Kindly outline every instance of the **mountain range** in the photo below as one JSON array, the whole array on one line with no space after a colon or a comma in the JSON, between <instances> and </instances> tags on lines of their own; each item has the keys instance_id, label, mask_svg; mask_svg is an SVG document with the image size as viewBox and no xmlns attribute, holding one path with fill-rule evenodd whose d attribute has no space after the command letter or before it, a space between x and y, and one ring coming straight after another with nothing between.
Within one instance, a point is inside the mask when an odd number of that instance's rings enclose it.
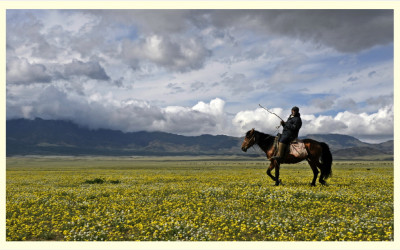
<instances>
[{"instance_id":1,"label":"mountain range","mask_svg":"<svg viewBox=\"0 0 400 250\"><path fill-rule=\"evenodd\" d=\"M105 155L124 156L141 155L145 156L188 155L194 156L199 155L236 155L246 157L262 156L262 152L258 150L246 153L242 152L240 148L243 138L221 135L185 136L162 132L149 132L143 131L126 133L117 130L103 129L91 129L80 126L70 121L56 120L46 120L38 118L33 120L23 119L6 120L6 156L25 155ZM325 142L330 146L334 159L339 160L393 160L393 150L394 144L393 140L377 144L363 142L352 136L336 134L311 134L301 138L309 138Z\"/></svg>"}]
</instances>

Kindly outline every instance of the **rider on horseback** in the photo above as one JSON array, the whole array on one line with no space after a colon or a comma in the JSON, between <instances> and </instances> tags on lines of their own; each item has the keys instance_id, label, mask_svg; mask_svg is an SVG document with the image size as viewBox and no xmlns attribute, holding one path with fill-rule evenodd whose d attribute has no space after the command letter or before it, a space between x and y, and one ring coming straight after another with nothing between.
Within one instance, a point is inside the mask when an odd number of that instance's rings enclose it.
<instances>
[{"instance_id":1,"label":"rider on horseback","mask_svg":"<svg viewBox=\"0 0 400 250\"><path fill-rule=\"evenodd\" d=\"M278 152L277 155L273 156L272 159L274 159L279 163L283 160L286 148L289 143L298 137L299 131L302 125L302 121L300 117L299 108L295 106L291 110L291 114L286 122L285 123L282 119L281 122L282 127L283 125L283 131L281 136L279 140Z\"/></svg>"}]
</instances>

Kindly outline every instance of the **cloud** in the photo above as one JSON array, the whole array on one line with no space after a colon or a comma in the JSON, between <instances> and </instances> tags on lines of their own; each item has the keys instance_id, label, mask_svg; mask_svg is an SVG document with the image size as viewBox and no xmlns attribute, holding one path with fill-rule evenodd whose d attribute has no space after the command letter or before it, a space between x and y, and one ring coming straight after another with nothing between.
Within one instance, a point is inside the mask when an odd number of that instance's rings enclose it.
<instances>
[{"instance_id":1,"label":"cloud","mask_svg":"<svg viewBox=\"0 0 400 250\"><path fill-rule=\"evenodd\" d=\"M374 46L387 44L393 41L393 10L319 10L315 11L309 10L297 10L292 12L285 12L280 20L284 20L281 22L275 22L275 27L274 32L298 37L303 40L313 41L333 48L341 52L357 52Z\"/></svg>"},{"instance_id":2,"label":"cloud","mask_svg":"<svg viewBox=\"0 0 400 250\"><path fill-rule=\"evenodd\" d=\"M280 119L276 116L267 112L267 111L261 108L257 108L259 109L253 110L240 111L236 114L232 121L233 125L237 128L237 133L243 134L252 128L272 134L276 134L278 130L275 128L280 125ZM271 112L275 113L283 119L286 119L283 115L283 110L279 108L275 108L270 110Z\"/></svg>"},{"instance_id":3,"label":"cloud","mask_svg":"<svg viewBox=\"0 0 400 250\"><path fill-rule=\"evenodd\" d=\"M195 135L207 133L216 133L215 128L217 125L216 117L211 114L198 111L191 108L176 106L169 106L163 109L165 119L156 121L155 120L153 128L157 130L165 131L173 133L188 135Z\"/></svg>"},{"instance_id":4,"label":"cloud","mask_svg":"<svg viewBox=\"0 0 400 250\"><path fill-rule=\"evenodd\" d=\"M7 99L7 118L20 117L31 119L38 117L45 119L53 119L70 120L82 126L88 127L92 129L104 128L120 130L126 132L144 130L151 130L151 124L156 120L163 120L164 116L160 108L155 107L144 101L134 100L126 100L122 102L116 102L111 94L105 96L97 94L91 96L87 99L54 86L49 86L44 88L40 95L30 100L26 100L22 106L14 101ZM29 112L23 107L30 107Z\"/></svg>"},{"instance_id":5,"label":"cloud","mask_svg":"<svg viewBox=\"0 0 400 250\"><path fill-rule=\"evenodd\" d=\"M126 40L122 43L122 50L121 55L135 70L145 62L150 62L158 66L172 71L183 72L202 68L206 58L211 55L211 51L204 47L200 38L183 38L157 35L153 35L136 41Z\"/></svg>"},{"instance_id":6,"label":"cloud","mask_svg":"<svg viewBox=\"0 0 400 250\"><path fill-rule=\"evenodd\" d=\"M358 80L358 77L357 77L351 76L353 77L349 77L347 80L347 82L354 82Z\"/></svg>"},{"instance_id":7,"label":"cloud","mask_svg":"<svg viewBox=\"0 0 400 250\"><path fill-rule=\"evenodd\" d=\"M303 119L305 122L303 130L303 134L320 133L336 133L350 135L363 139L374 138L379 136L389 138L393 136L394 128L394 118L393 105L388 105L378 110L377 112L369 114L365 113L353 113L348 111L340 112L333 117L331 116L320 116L316 117L312 115L310 116L305 116Z\"/></svg>"},{"instance_id":8,"label":"cloud","mask_svg":"<svg viewBox=\"0 0 400 250\"><path fill-rule=\"evenodd\" d=\"M290 49L291 50L284 53L288 53L283 60L279 61L274 68L270 70L270 75L267 81L269 85L281 85L281 88L283 88L288 84L295 82L299 82L310 81L315 78L315 74L311 74L306 72L298 72L299 65L304 65L308 59L307 56L299 51L297 51ZM285 50L289 50L288 48Z\"/></svg>"},{"instance_id":9,"label":"cloud","mask_svg":"<svg viewBox=\"0 0 400 250\"><path fill-rule=\"evenodd\" d=\"M216 98L216 99L211 100L209 104L205 103L201 101L196 104L196 105L192 107L192 111L193 110L208 114L211 114L215 116L222 115L224 111L225 102L221 99L220 98Z\"/></svg>"},{"instance_id":10,"label":"cloud","mask_svg":"<svg viewBox=\"0 0 400 250\"><path fill-rule=\"evenodd\" d=\"M260 102L270 107L284 119L289 114L286 110L294 105L303 107L304 132L311 133L334 131L350 134L359 131L370 138L386 131L367 134L367 127L357 130L347 120L375 123L380 119L371 117L380 112L386 113L389 123L391 112L385 109L393 104L393 10L213 10L7 10L7 118L24 117L31 118L68 119L93 128L108 128L126 131L155 130L191 135L204 133L240 136L252 126L273 134L280 120L261 109L253 110ZM372 125L377 130L384 128L377 125Z\"/></svg>"},{"instance_id":11,"label":"cloud","mask_svg":"<svg viewBox=\"0 0 400 250\"><path fill-rule=\"evenodd\" d=\"M190 84L190 90L193 92L200 90L204 90L205 86L205 83L204 82L196 81Z\"/></svg>"},{"instance_id":12,"label":"cloud","mask_svg":"<svg viewBox=\"0 0 400 250\"><path fill-rule=\"evenodd\" d=\"M44 65L31 63L25 58L17 59L19 58L12 58L7 61L6 70L7 83L12 84L24 84L43 83L47 83L51 82L52 78L50 74L49 75L46 68Z\"/></svg>"},{"instance_id":13,"label":"cloud","mask_svg":"<svg viewBox=\"0 0 400 250\"><path fill-rule=\"evenodd\" d=\"M180 84L176 83L170 83L167 85L167 89L169 89L172 91L169 93L176 94L174 93L184 92L184 89L182 87L178 86Z\"/></svg>"},{"instance_id":14,"label":"cloud","mask_svg":"<svg viewBox=\"0 0 400 250\"><path fill-rule=\"evenodd\" d=\"M226 76L221 82L226 88L226 89L234 94L239 94L243 92L250 92L254 90L254 86L253 85L246 76L245 74L240 73L236 73L232 76Z\"/></svg>"},{"instance_id":15,"label":"cloud","mask_svg":"<svg viewBox=\"0 0 400 250\"><path fill-rule=\"evenodd\" d=\"M394 100L394 98L393 94L391 95L385 95L375 96L367 99L366 102L368 105L372 105L372 106L381 108L392 105Z\"/></svg>"},{"instance_id":16,"label":"cloud","mask_svg":"<svg viewBox=\"0 0 400 250\"><path fill-rule=\"evenodd\" d=\"M343 121L339 119L335 119L335 117L323 115L316 116L312 115L303 115L302 117L303 125L300 134L301 135L303 136L309 134L314 134L335 133L339 133L339 131L342 131L342 133L347 134L343 132L349 127Z\"/></svg>"},{"instance_id":17,"label":"cloud","mask_svg":"<svg viewBox=\"0 0 400 250\"><path fill-rule=\"evenodd\" d=\"M343 97L335 100L335 106L334 108L342 110L346 110L350 111L357 112L359 108L356 102L351 98L343 98Z\"/></svg>"},{"instance_id":18,"label":"cloud","mask_svg":"<svg viewBox=\"0 0 400 250\"><path fill-rule=\"evenodd\" d=\"M368 77L372 78L377 72L376 71L372 71L368 73Z\"/></svg>"},{"instance_id":19,"label":"cloud","mask_svg":"<svg viewBox=\"0 0 400 250\"><path fill-rule=\"evenodd\" d=\"M213 24L221 28L229 27L232 25L239 25L239 27L248 28L272 35L281 35L293 38L297 38L307 42L311 42L336 49L338 51L346 53L353 53L379 45L385 45L393 42L393 10L246 10L233 10L229 11L219 10L212 13Z\"/></svg>"},{"instance_id":20,"label":"cloud","mask_svg":"<svg viewBox=\"0 0 400 250\"><path fill-rule=\"evenodd\" d=\"M376 113L369 114L365 113L358 114L352 113L347 111L338 113L335 117L335 120L341 121L347 125L347 128L343 130L342 129L336 130L345 134L360 135L374 135L379 134L392 135L394 127L394 117L393 104L379 109Z\"/></svg>"},{"instance_id":21,"label":"cloud","mask_svg":"<svg viewBox=\"0 0 400 250\"><path fill-rule=\"evenodd\" d=\"M156 130L166 131L174 133L189 135L212 134L229 134L232 130L224 110L225 102L221 98L216 98L207 103L201 101L192 107L170 106L162 109L164 115L164 119L156 121L152 127Z\"/></svg>"},{"instance_id":22,"label":"cloud","mask_svg":"<svg viewBox=\"0 0 400 250\"><path fill-rule=\"evenodd\" d=\"M110 78L106 73L103 67L97 62L90 61L88 62L84 62L77 60L73 60L72 62L65 65L64 66L64 75L67 79L71 76L85 76L91 79L102 80L106 81L111 79Z\"/></svg>"},{"instance_id":23,"label":"cloud","mask_svg":"<svg viewBox=\"0 0 400 250\"><path fill-rule=\"evenodd\" d=\"M46 63L65 63L73 60L87 62L93 55L122 66L128 65L135 70L146 70L153 67L179 73L202 69L211 60L218 60L230 63L240 60L254 60L262 56L273 55L287 58L272 69L269 83L287 83L298 79L309 80L314 75L294 71L305 61L293 61L300 51L289 47L300 40L304 42L333 48L339 51L352 53L370 48L374 46L391 43L393 39L393 11L389 10L67 10L33 11L9 10L7 14L7 47L17 50L18 56L22 56L33 62L32 58L49 68ZM114 76L118 79L122 76Z\"/></svg>"},{"instance_id":24,"label":"cloud","mask_svg":"<svg viewBox=\"0 0 400 250\"><path fill-rule=\"evenodd\" d=\"M30 119L37 117L45 119L57 119L70 120L80 125L94 129L105 128L120 130L127 132L146 130L147 131L161 131L186 135L217 134L223 134L237 136L241 136L247 131L252 128L271 134L278 133L279 118L263 109L247 110L231 115L225 110L225 101L217 97L207 102L200 101L192 107L178 106L169 106L162 108L153 105L146 101L131 99L116 101L111 93L105 95L95 94L86 99L72 93L53 86L47 86L41 93L21 102L16 99L16 95L9 93L10 98L7 98L7 119L22 117ZM353 113L348 111L340 112L335 116L302 114L303 126L300 131L300 137L308 134L329 133L335 133L351 135L366 140L376 138L390 138L393 134L393 124L394 118L393 105L388 105L372 113ZM290 110L284 110L280 108L274 108L270 110L286 120Z\"/></svg>"},{"instance_id":25,"label":"cloud","mask_svg":"<svg viewBox=\"0 0 400 250\"><path fill-rule=\"evenodd\" d=\"M215 45L222 39L234 40L238 30L249 32L261 32L267 36L274 35L295 38L334 48L341 52L357 52L378 45L387 44L393 42L393 10L275 10L227 10L87 10L83 12L102 18L102 22L98 25L106 26L117 23L134 24L141 33L162 35L184 33L195 31L204 31L209 30L208 34L214 39Z\"/></svg>"},{"instance_id":26,"label":"cloud","mask_svg":"<svg viewBox=\"0 0 400 250\"><path fill-rule=\"evenodd\" d=\"M121 24L135 27L138 33L143 33L147 35L152 34L159 34L163 35L170 34L175 34L183 32L188 29L190 29L192 24L190 22L194 15L200 14L201 10L182 10L166 9L162 10L158 9L146 10L113 10L80 10L88 15L93 15L101 19L98 25L100 26L107 27L111 26L115 28L119 28L117 24ZM126 33L125 36L131 36L133 33Z\"/></svg>"},{"instance_id":27,"label":"cloud","mask_svg":"<svg viewBox=\"0 0 400 250\"><path fill-rule=\"evenodd\" d=\"M346 66L345 68L337 70L337 74L331 75L328 77L320 76L322 79L316 79L310 82L301 83L304 88L301 92L311 96L311 100L308 110L315 109L314 111L320 112L323 107L325 111L348 110L354 112L376 112L378 109L388 105L393 104L393 98L389 98L393 95L393 62L389 60L381 63L370 63L364 66L354 72L349 70L353 67ZM358 79L349 83L348 78ZM369 76L370 72L375 72L372 77Z\"/></svg>"},{"instance_id":28,"label":"cloud","mask_svg":"<svg viewBox=\"0 0 400 250\"><path fill-rule=\"evenodd\" d=\"M315 107L316 107L322 110L327 110L331 108L334 104L336 99L337 99L337 96L327 96L323 98L316 98L312 100L311 99L311 104Z\"/></svg>"},{"instance_id":29,"label":"cloud","mask_svg":"<svg viewBox=\"0 0 400 250\"><path fill-rule=\"evenodd\" d=\"M92 129L105 128L119 130L126 132L140 131L144 130L149 131L161 131L189 135L198 135L207 133L216 134L227 133L226 122L230 120L225 118L224 109L225 102L219 98L211 100L209 103L199 102L192 107L173 106L169 106L162 108L152 105L148 102L139 100L129 99L122 101L115 101L112 94L105 95L95 94L86 99L65 90L52 86L48 86L38 95L21 103L12 98L7 98L7 119L22 117L29 119L37 117L45 119L53 119L70 120L82 126L88 127Z\"/></svg>"},{"instance_id":30,"label":"cloud","mask_svg":"<svg viewBox=\"0 0 400 250\"><path fill-rule=\"evenodd\" d=\"M43 24L35 15L30 12L22 11L7 10L7 21L6 40L9 45L15 48L25 46L27 47L36 45L43 42L43 36L41 35L41 31L43 28Z\"/></svg>"}]
</instances>

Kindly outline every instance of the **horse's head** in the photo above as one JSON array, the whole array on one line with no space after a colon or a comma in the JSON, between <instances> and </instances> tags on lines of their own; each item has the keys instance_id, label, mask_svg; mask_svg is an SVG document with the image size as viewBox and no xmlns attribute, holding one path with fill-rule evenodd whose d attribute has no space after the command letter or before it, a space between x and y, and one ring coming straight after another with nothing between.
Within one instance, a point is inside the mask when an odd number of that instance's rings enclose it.
<instances>
[{"instance_id":1,"label":"horse's head","mask_svg":"<svg viewBox=\"0 0 400 250\"><path fill-rule=\"evenodd\" d=\"M246 133L246 134L243 142L241 147L242 151L246 152L248 148L252 147L256 142L256 132L254 128L250 130Z\"/></svg>"}]
</instances>

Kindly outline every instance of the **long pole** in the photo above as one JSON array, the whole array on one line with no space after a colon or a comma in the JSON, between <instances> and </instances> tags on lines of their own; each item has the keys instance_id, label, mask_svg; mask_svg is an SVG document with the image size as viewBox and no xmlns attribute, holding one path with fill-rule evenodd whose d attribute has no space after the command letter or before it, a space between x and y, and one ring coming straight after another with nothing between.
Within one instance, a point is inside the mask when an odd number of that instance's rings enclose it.
<instances>
[{"instance_id":1,"label":"long pole","mask_svg":"<svg viewBox=\"0 0 400 250\"><path fill-rule=\"evenodd\" d=\"M276 116L282 121L284 121L282 118L275 113L262 106L263 105L259 104L260 107L264 109L268 112Z\"/></svg>"}]
</instances>

